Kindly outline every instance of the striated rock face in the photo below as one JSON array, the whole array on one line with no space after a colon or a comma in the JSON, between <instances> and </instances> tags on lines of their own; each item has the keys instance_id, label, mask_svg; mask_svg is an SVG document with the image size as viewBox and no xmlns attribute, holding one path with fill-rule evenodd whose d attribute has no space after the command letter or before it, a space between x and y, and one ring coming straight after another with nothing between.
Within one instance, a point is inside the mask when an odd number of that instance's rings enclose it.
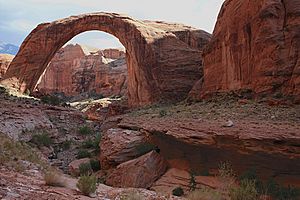
<instances>
[{"instance_id":1,"label":"striated rock face","mask_svg":"<svg viewBox=\"0 0 300 200\"><path fill-rule=\"evenodd\" d=\"M14 57L13 55L7 54L0 54L0 80L1 80L9 66L9 65L13 59Z\"/></svg>"},{"instance_id":2,"label":"striated rock face","mask_svg":"<svg viewBox=\"0 0 300 200\"><path fill-rule=\"evenodd\" d=\"M56 92L62 92L67 96L74 96L85 93L92 93L92 92L106 96L119 95L125 95L127 92L127 68L125 58L125 52L115 49L100 50L96 52L90 50L86 47L78 45L67 45L67 46L59 50L49 64L49 66L46 71L37 87L40 92L44 94L50 94Z\"/></svg>"},{"instance_id":3,"label":"striated rock face","mask_svg":"<svg viewBox=\"0 0 300 200\"><path fill-rule=\"evenodd\" d=\"M136 159L128 161L119 165L107 178L106 181L107 184L116 187L128 187L145 188L149 188L160 176L164 174L167 168L167 164L161 155L154 151L152 151Z\"/></svg>"},{"instance_id":4,"label":"striated rock face","mask_svg":"<svg viewBox=\"0 0 300 200\"><path fill-rule=\"evenodd\" d=\"M215 105L210 112L206 110L198 108L199 113L196 113L193 117L191 113L175 114L181 110L175 110L173 114L168 114L164 117L156 117L152 114L145 114L141 116L125 116L119 124L119 127L131 129L137 129L142 132L146 132L151 142L160 149L160 154L167 159L168 164L171 168L175 168L187 171L192 171L198 174L206 172L212 175L216 175L220 162L229 161L232 165L235 172L240 175L251 169L256 169L258 177L266 180L273 176L279 182L293 185L299 185L300 169L300 150L299 146L300 142L300 129L297 118L289 119L289 121L281 120L275 121L263 119L256 113L255 118L245 117L247 113L240 108L232 112L237 113L243 113L240 120L238 114L234 115L228 110L222 110L222 116L228 114L235 118L233 127L225 127L223 120L214 116L210 119L201 114L203 112L211 114L218 111ZM299 106L291 109L292 112L288 114L298 116ZM185 110L192 110L197 112L197 108L192 108L184 107ZM255 107L253 113L263 108ZM285 111L281 111L279 115L284 115ZM269 112L263 112L264 115ZM231 110L235 109L231 106Z\"/></svg>"},{"instance_id":5,"label":"striated rock face","mask_svg":"<svg viewBox=\"0 0 300 200\"><path fill-rule=\"evenodd\" d=\"M188 93L196 81L202 77L202 58L201 60L202 49L208 42L210 38L210 34L194 28L180 24L172 24L161 22L152 22L135 20L125 15L99 12L74 16L49 23L44 23L37 26L24 41L17 55L10 66L5 76L6 83L12 82L16 82L21 91L29 90L33 91L40 77L55 54L65 43L75 36L83 32L91 30L97 30L109 33L117 37L126 49L126 59L128 67L128 97L129 105L136 106L150 104L154 102L165 101L177 101L186 98Z\"/></svg>"},{"instance_id":6,"label":"striated rock face","mask_svg":"<svg viewBox=\"0 0 300 200\"><path fill-rule=\"evenodd\" d=\"M138 157L141 153L139 152L139 148L146 143L145 135L138 131L126 130L117 128L119 129L110 129L102 136L100 146L101 150L100 151L100 160L102 169L109 169L111 166L115 166L122 163Z\"/></svg>"},{"instance_id":7,"label":"striated rock face","mask_svg":"<svg viewBox=\"0 0 300 200\"><path fill-rule=\"evenodd\" d=\"M294 96L300 100L300 62L299 58L300 54L300 1L296 0L226 0L220 12L213 34L213 38L205 50L203 55L204 63L204 80L203 87L196 87L203 89L198 91L198 96L202 91L202 95L219 91L224 91L244 89L250 89L259 94L261 93L272 94L276 93Z\"/></svg>"}]
</instances>

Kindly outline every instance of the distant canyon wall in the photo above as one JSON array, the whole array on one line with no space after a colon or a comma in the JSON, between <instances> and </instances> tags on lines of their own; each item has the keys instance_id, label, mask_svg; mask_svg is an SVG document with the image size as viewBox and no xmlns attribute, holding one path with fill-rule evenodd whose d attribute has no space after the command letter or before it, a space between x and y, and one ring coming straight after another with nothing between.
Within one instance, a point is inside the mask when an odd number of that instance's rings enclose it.
<instances>
[{"instance_id":1,"label":"distant canyon wall","mask_svg":"<svg viewBox=\"0 0 300 200\"><path fill-rule=\"evenodd\" d=\"M37 86L38 91L45 94L49 94L57 92L61 92L68 96L76 96L80 94L92 92L106 96L117 95L125 95L127 91L127 79L128 75L127 71L127 67L125 59L125 52L117 49L108 49L96 51L92 51L85 47L78 45L69 45L59 50L51 61L46 71L42 77L41 80Z\"/></svg>"},{"instance_id":2,"label":"distant canyon wall","mask_svg":"<svg viewBox=\"0 0 300 200\"><path fill-rule=\"evenodd\" d=\"M68 45L60 49L51 61L47 69L41 78L39 83L37 86L37 90L43 94L63 93L67 96L76 96L85 93L92 93L101 94L104 96L120 95L122 96L127 94L127 80L128 74L124 51L119 49L91 50L88 47L77 45ZM14 57L13 55L4 54L0 54L0 81Z\"/></svg>"}]
</instances>

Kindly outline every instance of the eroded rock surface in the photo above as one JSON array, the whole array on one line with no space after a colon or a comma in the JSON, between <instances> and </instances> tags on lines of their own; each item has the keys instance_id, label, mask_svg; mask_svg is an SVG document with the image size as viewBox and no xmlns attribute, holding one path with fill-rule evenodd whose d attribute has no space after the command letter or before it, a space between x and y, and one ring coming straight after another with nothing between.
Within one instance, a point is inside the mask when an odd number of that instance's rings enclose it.
<instances>
[{"instance_id":1,"label":"eroded rock surface","mask_svg":"<svg viewBox=\"0 0 300 200\"><path fill-rule=\"evenodd\" d=\"M263 1L259 0L226 0L220 12L213 34L213 38L205 50L203 55L204 63L204 80L203 87L196 93L203 95L220 91L224 91L246 89L250 89L259 94L265 94L290 95L299 100L300 98L300 63L299 59L300 53L300 1L296 0L267 0Z\"/></svg>"},{"instance_id":2,"label":"eroded rock surface","mask_svg":"<svg viewBox=\"0 0 300 200\"><path fill-rule=\"evenodd\" d=\"M170 108L164 108L164 116L160 115L161 110L156 110L150 109L139 114L124 116L118 127L125 129L134 129L149 133L149 138L160 150L160 154L167 159L170 167L200 173L207 171L211 174L216 174L220 162L228 161L232 164L234 171L240 174L255 168L259 176L263 179L267 179L273 177L280 182L299 185L300 169L299 157L300 153L299 145L300 143L299 110L299 106L288 108L285 107L277 108L254 104L248 105L227 102L225 105L214 103L201 103L189 106L174 106ZM229 120L233 121L234 125L230 127L223 126Z\"/></svg>"},{"instance_id":3,"label":"eroded rock surface","mask_svg":"<svg viewBox=\"0 0 300 200\"><path fill-rule=\"evenodd\" d=\"M0 80L1 80L9 66L9 65L13 59L14 57L13 55L5 54L0 54Z\"/></svg>"},{"instance_id":4,"label":"eroded rock surface","mask_svg":"<svg viewBox=\"0 0 300 200\"><path fill-rule=\"evenodd\" d=\"M117 166L117 168L112 171L108 176L106 180L106 184L116 187L127 187L144 188L148 188L160 177L164 174L167 168L167 164L164 159L160 154L155 151L152 151L140 157L123 163Z\"/></svg>"},{"instance_id":5,"label":"eroded rock surface","mask_svg":"<svg viewBox=\"0 0 300 200\"><path fill-rule=\"evenodd\" d=\"M158 180L152 185L151 189L159 193L168 194L172 194L172 192L175 188L180 187L184 190L185 193L188 193L194 186L194 189L199 189L203 187L204 186L212 188L217 188L221 187L222 183L221 182L217 177L207 176L194 176L193 178L195 182L192 184L194 184L192 187L191 182L192 176L190 172L184 170L180 170L175 168L171 168Z\"/></svg>"},{"instance_id":6,"label":"eroded rock surface","mask_svg":"<svg viewBox=\"0 0 300 200\"><path fill-rule=\"evenodd\" d=\"M91 93L100 94L104 96L110 96L117 95L124 96L127 92L127 67L125 59L125 52L117 49L110 49L104 50L90 49L84 46L82 46L78 45L68 45L57 52L51 61L45 73L41 78L41 81L36 88L43 94L51 94L56 92L63 93L67 96L73 96L82 95L85 93Z\"/></svg>"},{"instance_id":7,"label":"eroded rock surface","mask_svg":"<svg viewBox=\"0 0 300 200\"><path fill-rule=\"evenodd\" d=\"M120 129L118 128L116 129L110 129L102 136L100 146L100 160L102 169L109 168L130 160L136 158L141 155L142 148L146 143L146 139L145 135L138 131Z\"/></svg>"},{"instance_id":8,"label":"eroded rock surface","mask_svg":"<svg viewBox=\"0 0 300 200\"><path fill-rule=\"evenodd\" d=\"M202 77L202 62L201 55L203 47L210 40L210 34L194 28L180 24L173 24L161 22L138 21L127 16L113 13L102 13L100 12L75 16L55 21L51 23L44 23L37 26L24 41L17 55L10 66L5 76L6 81L4 83L9 84L10 81L18 83L18 87L23 91L27 89L33 91L40 77L46 69L48 64L57 51L68 41L76 35L86 31L93 30L105 31L117 37L126 49L126 58L128 69L128 98L130 106L138 106L160 101L176 101L184 99L196 81Z\"/></svg>"}]
</instances>

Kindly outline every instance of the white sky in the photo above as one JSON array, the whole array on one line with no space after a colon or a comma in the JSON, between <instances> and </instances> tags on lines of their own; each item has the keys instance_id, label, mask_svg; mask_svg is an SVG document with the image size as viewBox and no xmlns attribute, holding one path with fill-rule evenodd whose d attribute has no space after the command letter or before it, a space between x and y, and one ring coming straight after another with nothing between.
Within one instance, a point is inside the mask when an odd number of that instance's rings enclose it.
<instances>
[{"instance_id":1,"label":"white sky","mask_svg":"<svg viewBox=\"0 0 300 200\"><path fill-rule=\"evenodd\" d=\"M0 41L20 45L27 35L40 23L53 21L57 19L79 14L100 11L122 13L127 14L134 18L144 20L157 20L181 23L212 32L214 27L217 16L221 6L224 0L153 0L149 1L139 0L56 0L0 0ZM89 31L81 34L73 38L72 42L94 46L101 48L116 47L122 46L117 39L110 35L99 31Z\"/></svg>"}]
</instances>

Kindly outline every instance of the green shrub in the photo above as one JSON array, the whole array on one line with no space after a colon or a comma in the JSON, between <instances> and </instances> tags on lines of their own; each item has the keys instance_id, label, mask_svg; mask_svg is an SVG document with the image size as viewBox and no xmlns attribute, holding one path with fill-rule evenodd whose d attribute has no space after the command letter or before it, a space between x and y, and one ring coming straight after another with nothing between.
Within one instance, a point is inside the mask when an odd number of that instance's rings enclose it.
<instances>
[{"instance_id":1,"label":"green shrub","mask_svg":"<svg viewBox=\"0 0 300 200\"><path fill-rule=\"evenodd\" d=\"M81 135L91 135L93 133L92 129L88 126L85 125L85 126L80 127L78 131Z\"/></svg>"},{"instance_id":2,"label":"green shrub","mask_svg":"<svg viewBox=\"0 0 300 200\"><path fill-rule=\"evenodd\" d=\"M230 194L231 200L257 200L259 196L258 191L257 193L256 187L255 180L248 180L246 179L241 181L239 186L232 187L230 191Z\"/></svg>"},{"instance_id":3,"label":"green shrub","mask_svg":"<svg viewBox=\"0 0 300 200\"><path fill-rule=\"evenodd\" d=\"M278 200L295 200L299 199L300 195L300 191L299 188L295 188L290 186L287 187L281 186L275 181L272 179L267 182L265 187L265 191L275 199Z\"/></svg>"},{"instance_id":4,"label":"green shrub","mask_svg":"<svg viewBox=\"0 0 300 200\"><path fill-rule=\"evenodd\" d=\"M221 162L219 165L218 173L220 177L225 179L235 177L235 174L230 163L228 162Z\"/></svg>"},{"instance_id":5,"label":"green shrub","mask_svg":"<svg viewBox=\"0 0 300 200\"><path fill-rule=\"evenodd\" d=\"M87 196L95 192L96 190L97 178L94 176L81 176L79 179L77 184L76 185L77 187L82 193L83 194Z\"/></svg>"},{"instance_id":6,"label":"green shrub","mask_svg":"<svg viewBox=\"0 0 300 200\"><path fill-rule=\"evenodd\" d=\"M137 150L138 156L139 156L143 155L153 150L156 150L157 147L154 145L150 143L144 143L142 144L141 144L136 147L136 152Z\"/></svg>"},{"instance_id":7,"label":"green shrub","mask_svg":"<svg viewBox=\"0 0 300 200\"><path fill-rule=\"evenodd\" d=\"M175 196L180 196L184 195L184 192L182 188L180 187L176 187L178 188L173 189L172 194Z\"/></svg>"},{"instance_id":8,"label":"green shrub","mask_svg":"<svg viewBox=\"0 0 300 200\"><path fill-rule=\"evenodd\" d=\"M188 200L221 200L223 199L221 194L219 192L209 188L202 188L204 189L195 190L189 193L187 197Z\"/></svg>"},{"instance_id":9,"label":"green shrub","mask_svg":"<svg viewBox=\"0 0 300 200\"><path fill-rule=\"evenodd\" d=\"M100 142L102 137L101 133L98 133L95 138L93 148L96 153L99 153L100 151Z\"/></svg>"},{"instance_id":10,"label":"green shrub","mask_svg":"<svg viewBox=\"0 0 300 200\"><path fill-rule=\"evenodd\" d=\"M70 148L72 144L72 140L65 140L67 141L63 141L60 145L60 148L64 149L62 150L66 150L70 149Z\"/></svg>"},{"instance_id":11,"label":"green shrub","mask_svg":"<svg viewBox=\"0 0 300 200\"><path fill-rule=\"evenodd\" d=\"M99 160L90 160L90 165L93 171L96 171L94 172L101 170L101 168Z\"/></svg>"},{"instance_id":12,"label":"green shrub","mask_svg":"<svg viewBox=\"0 0 300 200\"><path fill-rule=\"evenodd\" d=\"M89 162L87 163L83 163L79 165L79 173L81 176L84 175L91 175L93 171L90 163Z\"/></svg>"},{"instance_id":13,"label":"green shrub","mask_svg":"<svg viewBox=\"0 0 300 200\"><path fill-rule=\"evenodd\" d=\"M53 106L60 105L61 101L58 97L54 96L52 96L48 95L50 96L45 96L41 97L41 102L45 103L46 104L55 105Z\"/></svg>"},{"instance_id":14,"label":"green shrub","mask_svg":"<svg viewBox=\"0 0 300 200\"><path fill-rule=\"evenodd\" d=\"M35 144L39 147L46 146L46 147L50 147L53 143L52 139L51 139L47 133L43 133L41 134L36 134L32 136L31 142Z\"/></svg>"},{"instance_id":15,"label":"green shrub","mask_svg":"<svg viewBox=\"0 0 300 200\"><path fill-rule=\"evenodd\" d=\"M20 171L25 166L21 165L20 161L25 160L35 164L41 169L45 169L49 167L48 163L41 159L34 149L27 144L22 142L17 142L9 138L5 135L0 132L0 165L9 166L15 169Z\"/></svg>"},{"instance_id":16,"label":"green shrub","mask_svg":"<svg viewBox=\"0 0 300 200\"><path fill-rule=\"evenodd\" d=\"M191 191L194 191L196 188L197 182L196 184L195 175L193 172L190 172L190 181L189 186Z\"/></svg>"},{"instance_id":17,"label":"green shrub","mask_svg":"<svg viewBox=\"0 0 300 200\"><path fill-rule=\"evenodd\" d=\"M133 191L130 191L130 192L126 194L122 194L120 198L120 200L144 200L144 198L139 194Z\"/></svg>"},{"instance_id":18,"label":"green shrub","mask_svg":"<svg viewBox=\"0 0 300 200\"><path fill-rule=\"evenodd\" d=\"M84 149L80 149L77 154L76 158L79 159L83 158L87 158L91 157L91 153L88 151Z\"/></svg>"},{"instance_id":19,"label":"green shrub","mask_svg":"<svg viewBox=\"0 0 300 200\"><path fill-rule=\"evenodd\" d=\"M81 146L83 148L89 148L87 149L92 148L94 147L94 141L91 139L87 139L89 140L84 141Z\"/></svg>"},{"instance_id":20,"label":"green shrub","mask_svg":"<svg viewBox=\"0 0 300 200\"><path fill-rule=\"evenodd\" d=\"M167 114L166 110L163 110L163 109L159 111L159 116L162 117L166 116Z\"/></svg>"}]
</instances>

